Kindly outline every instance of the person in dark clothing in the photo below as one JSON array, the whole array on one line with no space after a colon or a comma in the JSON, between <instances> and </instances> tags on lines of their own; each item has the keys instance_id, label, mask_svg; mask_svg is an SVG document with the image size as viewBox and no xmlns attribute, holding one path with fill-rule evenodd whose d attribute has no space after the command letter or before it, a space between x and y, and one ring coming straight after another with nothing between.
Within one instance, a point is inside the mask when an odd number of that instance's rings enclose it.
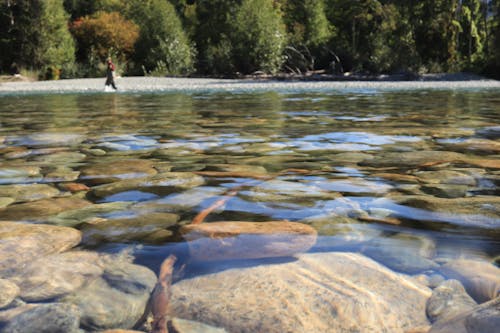
<instances>
[{"instance_id":1,"label":"person in dark clothing","mask_svg":"<svg viewBox=\"0 0 500 333\"><path fill-rule=\"evenodd\" d=\"M106 82L105 85L106 87L111 85L113 88L113 89L117 90L117 88L114 81L114 76L115 66L113 63L111 58L109 58L108 57L107 62Z\"/></svg>"}]
</instances>

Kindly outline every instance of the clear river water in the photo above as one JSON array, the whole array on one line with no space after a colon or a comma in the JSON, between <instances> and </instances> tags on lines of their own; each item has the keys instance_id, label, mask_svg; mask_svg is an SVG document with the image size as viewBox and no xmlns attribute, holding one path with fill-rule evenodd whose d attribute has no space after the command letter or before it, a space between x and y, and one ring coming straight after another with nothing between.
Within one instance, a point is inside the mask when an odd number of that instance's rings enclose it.
<instances>
[{"instance_id":1,"label":"clear river water","mask_svg":"<svg viewBox=\"0 0 500 333\"><path fill-rule=\"evenodd\" d=\"M395 271L412 275L431 274L437 266L457 258L484 260L498 264L500 251L500 95L497 89L417 90L350 89L337 91L177 92L149 93L145 92L8 95L0 97L0 219L5 220L66 226L80 230L83 236L78 248L101 252L115 253L133 247L134 262L157 272L161 261L172 252L179 257L179 266L189 261L189 254L179 228L221 199L225 201L206 216L203 222L230 221L252 222L287 221L306 224L318 232L317 241L307 252L360 252ZM244 259L219 264L202 262L186 268L179 279L206 274L215 270L250 266ZM60 198L86 200L86 205L51 207ZM35 207L36 202L43 203L43 208Z\"/></svg>"}]
</instances>

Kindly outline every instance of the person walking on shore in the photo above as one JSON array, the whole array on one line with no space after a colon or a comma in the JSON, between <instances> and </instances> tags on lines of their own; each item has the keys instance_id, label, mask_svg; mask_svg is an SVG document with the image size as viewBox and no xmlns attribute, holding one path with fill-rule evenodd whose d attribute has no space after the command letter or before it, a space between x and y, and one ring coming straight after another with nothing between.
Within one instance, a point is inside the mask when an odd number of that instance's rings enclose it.
<instances>
[{"instance_id":1,"label":"person walking on shore","mask_svg":"<svg viewBox=\"0 0 500 333\"><path fill-rule=\"evenodd\" d=\"M105 85L106 88L111 85L114 90L117 90L117 88L114 81L115 71L115 66L113 63L111 58L109 57L107 60L106 82Z\"/></svg>"}]
</instances>

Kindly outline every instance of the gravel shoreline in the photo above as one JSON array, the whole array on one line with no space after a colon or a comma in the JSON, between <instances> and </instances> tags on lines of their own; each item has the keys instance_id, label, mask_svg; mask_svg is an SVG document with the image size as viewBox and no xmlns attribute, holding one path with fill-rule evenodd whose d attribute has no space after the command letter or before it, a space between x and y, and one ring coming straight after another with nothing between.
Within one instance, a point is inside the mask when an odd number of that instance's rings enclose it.
<instances>
[{"instance_id":1,"label":"gravel shoreline","mask_svg":"<svg viewBox=\"0 0 500 333\"><path fill-rule=\"evenodd\" d=\"M239 80L235 79L186 78L150 77L121 77L116 79L119 93L176 92L194 93L213 92L232 92L237 93L267 91L298 92L307 91L333 92L337 91L370 92L380 90L421 90L434 89L453 90L486 89L500 89L500 81L487 79L458 81L454 80L449 81L445 80L401 81L324 81L290 80L250 79ZM17 82L6 82L0 83L0 95L60 93L103 93L105 78L91 78L89 79L71 79L55 81Z\"/></svg>"}]
</instances>

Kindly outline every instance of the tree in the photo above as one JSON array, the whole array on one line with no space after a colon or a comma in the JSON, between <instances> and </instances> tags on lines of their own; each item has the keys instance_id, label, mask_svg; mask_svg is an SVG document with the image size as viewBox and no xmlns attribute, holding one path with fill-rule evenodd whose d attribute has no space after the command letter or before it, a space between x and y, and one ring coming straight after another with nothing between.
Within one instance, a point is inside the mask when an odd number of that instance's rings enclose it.
<instances>
[{"instance_id":1,"label":"tree","mask_svg":"<svg viewBox=\"0 0 500 333\"><path fill-rule=\"evenodd\" d=\"M464 59L469 67L474 63L481 59L483 55L483 44L485 37L484 30L479 29L483 22L481 7L481 2L478 0L462 0L460 7L460 17L459 21L461 29L460 29L458 46L461 57Z\"/></svg>"},{"instance_id":2,"label":"tree","mask_svg":"<svg viewBox=\"0 0 500 333\"><path fill-rule=\"evenodd\" d=\"M126 62L133 52L135 43L139 35L139 27L134 23L126 19L120 14L116 12L106 13L108 12L99 12L92 16L88 16L75 20L71 26L71 30L75 37L78 43L78 58L81 62L92 65L94 63L93 58L103 63L107 57L112 56L116 58L121 62Z\"/></svg>"},{"instance_id":3,"label":"tree","mask_svg":"<svg viewBox=\"0 0 500 333\"><path fill-rule=\"evenodd\" d=\"M318 66L321 68L327 67L332 60L333 55L328 45L334 36L334 28L330 23L326 17L324 0L308 0L304 1L294 0L283 1L282 5L287 32L288 45L286 47L286 67L295 71L313 70Z\"/></svg>"},{"instance_id":4,"label":"tree","mask_svg":"<svg viewBox=\"0 0 500 333\"><path fill-rule=\"evenodd\" d=\"M230 24L230 18L235 16L238 8L241 2L240 0L198 0L196 7L196 15L198 24L196 28L195 39L198 51L197 56L197 67L199 72L203 74L225 74L232 73L236 71L232 54L233 50L232 44L230 38L232 26Z\"/></svg>"},{"instance_id":5,"label":"tree","mask_svg":"<svg viewBox=\"0 0 500 333\"><path fill-rule=\"evenodd\" d=\"M230 37L233 47L233 55L236 69L243 73L251 73L255 71L263 71L269 73L274 73L279 70L283 62L283 50L286 42L285 27L282 21L280 13L273 5L273 0L243 0L241 4L238 8L234 17L230 17L229 23L230 29Z\"/></svg>"},{"instance_id":6,"label":"tree","mask_svg":"<svg viewBox=\"0 0 500 333\"><path fill-rule=\"evenodd\" d=\"M2 27L2 45L7 46L9 51L4 59L4 65L16 63L17 66L43 71L50 70L52 78L57 78L60 68L71 65L74 61L74 42L67 28L69 15L64 11L63 0L27 1L8 1L2 4L6 14L1 21Z\"/></svg>"},{"instance_id":7,"label":"tree","mask_svg":"<svg viewBox=\"0 0 500 333\"><path fill-rule=\"evenodd\" d=\"M37 48L36 57L34 61L35 68L45 68L48 72L48 76L54 78L60 77L57 71L64 67L72 65L75 60L75 43L68 29L68 22L69 16L64 9L62 0L46 0L42 2L42 9L39 21L39 44Z\"/></svg>"},{"instance_id":8,"label":"tree","mask_svg":"<svg viewBox=\"0 0 500 333\"><path fill-rule=\"evenodd\" d=\"M134 69L136 74L143 73L143 74L152 73L158 75L175 75L188 74L193 71L193 60L194 50L183 28L180 20L176 13L174 6L169 1L159 0L132 0L127 3L125 11L127 16L135 22L140 28L140 35L135 47L134 58Z\"/></svg>"}]
</instances>

